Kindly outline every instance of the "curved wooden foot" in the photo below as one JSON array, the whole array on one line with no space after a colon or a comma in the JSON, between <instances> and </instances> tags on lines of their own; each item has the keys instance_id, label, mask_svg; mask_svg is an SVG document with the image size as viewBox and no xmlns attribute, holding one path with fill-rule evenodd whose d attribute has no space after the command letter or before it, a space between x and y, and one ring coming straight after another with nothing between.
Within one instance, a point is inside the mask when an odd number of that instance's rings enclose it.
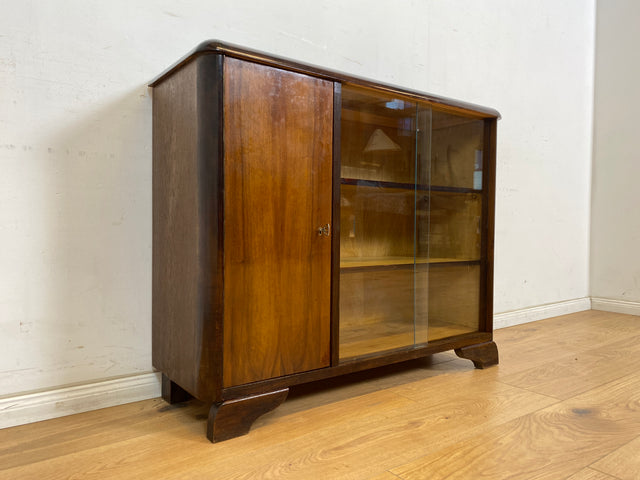
<instances>
[{"instance_id":1,"label":"curved wooden foot","mask_svg":"<svg viewBox=\"0 0 640 480\"><path fill-rule=\"evenodd\" d=\"M167 403L171 404L183 402L188 400L192 398L190 394L183 389L178 385L172 381L163 373L162 376L162 397Z\"/></svg>"},{"instance_id":2,"label":"curved wooden foot","mask_svg":"<svg viewBox=\"0 0 640 480\"><path fill-rule=\"evenodd\" d=\"M499 359L497 346L493 341L489 342L483 343L455 349L455 353L461 358L467 359L471 360L476 368L482 369L499 363Z\"/></svg>"},{"instance_id":3,"label":"curved wooden foot","mask_svg":"<svg viewBox=\"0 0 640 480\"><path fill-rule=\"evenodd\" d=\"M214 404L211 408L209 414L207 428L207 436L210 441L214 443L247 434L255 420L262 415L276 408L286 399L289 389L287 388L278 391L226 401L221 404Z\"/></svg>"}]
</instances>

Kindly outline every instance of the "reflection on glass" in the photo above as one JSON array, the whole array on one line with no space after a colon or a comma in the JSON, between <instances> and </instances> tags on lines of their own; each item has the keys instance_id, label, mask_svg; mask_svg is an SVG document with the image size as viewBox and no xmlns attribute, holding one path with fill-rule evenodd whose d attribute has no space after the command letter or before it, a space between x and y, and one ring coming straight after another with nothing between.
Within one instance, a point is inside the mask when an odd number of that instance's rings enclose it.
<instances>
[{"instance_id":1,"label":"reflection on glass","mask_svg":"<svg viewBox=\"0 0 640 480\"><path fill-rule=\"evenodd\" d=\"M433 126L431 152L431 181L434 186L442 186L466 188L480 190L482 186L482 165L484 124L482 120L468 118L444 112L433 111Z\"/></svg>"},{"instance_id":2,"label":"reflection on glass","mask_svg":"<svg viewBox=\"0 0 640 480\"><path fill-rule=\"evenodd\" d=\"M362 88L344 86L342 93L341 132L341 177L347 179L352 179L404 183L413 183L415 178L415 117L416 107L415 103L388 96Z\"/></svg>"}]
</instances>

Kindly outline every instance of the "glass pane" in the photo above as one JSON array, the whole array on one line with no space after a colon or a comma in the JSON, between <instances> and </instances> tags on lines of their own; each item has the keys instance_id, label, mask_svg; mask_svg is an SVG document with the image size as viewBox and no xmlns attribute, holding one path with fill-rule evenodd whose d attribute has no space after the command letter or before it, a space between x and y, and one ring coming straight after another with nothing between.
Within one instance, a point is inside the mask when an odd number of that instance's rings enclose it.
<instances>
[{"instance_id":1,"label":"glass pane","mask_svg":"<svg viewBox=\"0 0 640 480\"><path fill-rule=\"evenodd\" d=\"M415 344L428 342L429 312L429 290L428 285L430 265L430 251L429 242L431 200L430 202L432 126L432 110L429 104L419 104L417 110L416 153L416 177L415 202L416 206L415 215L415 232L414 241L416 256L414 268L414 297L415 319Z\"/></svg>"},{"instance_id":2,"label":"glass pane","mask_svg":"<svg viewBox=\"0 0 640 480\"><path fill-rule=\"evenodd\" d=\"M432 190L431 194L430 211L430 230L427 247L429 251L430 262L473 261L479 261L481 248L481 227L482 195L477 192L447 192ZM418 248L423 249L425 244L420 243Z\"/></svg>"},{"instance_id":3,"label":"glass pane","mask_svg":"<svg viewBox=\"0 0 640 480\"><path fill-rule=\"evenodd\" d=\"M413 272L415 260L416 104L408 99L395 97L359 87L342 86L341 136L340 301L340 359L357 357L414 345L414 277Z\"/></svg>"},{"instance_id":4,"label":"glass pane","mask_svg":"<svg viewBox=\"0 0 640 480\"><path fill-rule=\"evenodd\" d=\"M431 152L431 178L433 186L441 186L458 187L478 190L482 189L482 166L484 122L485 121L433 110L433 126Z\"/></svg>"},{"instance_id":5,"label":"glass pane","mask_svg":"<svg viewBox=\"0 0 640 480\"><path fill-rule=\"evenodd\" d=\"M341 269L340 282L340 359L359 357L375 353L413 345L414 341L413 318L414 314L413 291L413 268L346 268Z\"/></svg>"},{"instance_id":6,"label":"glass pane","mask_svg":"<svg viewBox=\"0 0 640 480\"><path fill-rule=\"evenodd\" d=\"M484 121L450 113L434 110L432 115L431 170L431 184L429 208L429 229L427 245L430 269L428 279L422 280L428 284L428 337L430 341L479 330L482 235L483 180L482 176L483 160ZM418 243L419 255L424 249L424 243Z\"/></svg>"},{"instance_id":7,"label":"glass pane","mask_svg":"<svg viewBox=\"0 0 640 480\"><path fill-rule=\"evenodd\" d=\"M413 102L364 88L343 86L342 93L341 134L341 174L342 178L400 183L413 185L415 178L415 118L416 106Z\"/></svg>"},{"instance_id":8,"label":"glass pane","mask_svg":"<svg viewBox=\"0 0 640 480\"><path fill-rule=\"evenodd\" d=\"M340 359L348 359L426 343L438 339L475 331L479 328L482 238L484 121L434 109L431 104L385 94L361 87L343 86L341 121L340 314Z\"/></svg>"},{"instance_id":9,"label":"glass pane","mask_svg":"<svg viewBox=\"0 0 640 480\"><path fill-rule=\"evenodd\" d=\"M478 331L479 326L480 278L480 266L476 264L431 264L428 281L429 285L429 304L428 313L429 317L428 340L431 341L465 333Z\"/></svg>"}]
</instances>

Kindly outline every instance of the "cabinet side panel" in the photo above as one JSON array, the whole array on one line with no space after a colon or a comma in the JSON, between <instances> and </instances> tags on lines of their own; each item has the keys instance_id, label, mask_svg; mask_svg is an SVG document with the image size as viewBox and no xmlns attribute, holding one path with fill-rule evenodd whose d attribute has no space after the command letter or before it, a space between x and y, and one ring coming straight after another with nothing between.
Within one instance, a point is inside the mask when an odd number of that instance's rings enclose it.
<instances>
[{"instance_id":1,"label":"cabinet side panel","mask_svg":"<svg viewBox=\"0 0 640 480\"><path fill-rule=\"evenodd\" d=\"M201 232L200 240L201 298L202 308L196 333L201 335L198 344L198 398L205 401L222 401L222 323L223 301L223 218L222 205L223 177L223 150L222 107L222 75L223 55L210 54L198 57L198 82L197 86L198 106L198 152L199 208Z\"/></svg>"},{"instance_id":2,"label":"cabinet side panel","mask_svg":"<svg viewBox=\"0 0 640 480\"><path fill-rule=\"evenodd\" d=\"M197 330L198 318L201 314L199 302L199 238L200 234L197 177L197 115L196 86L197 66L194 61L155 87L153 93L153 230L152 349L153 365L190 393L196 395L197 380L196 376Z\"/></svg>"},{"instance_id":3,"label":"cabinet side panel","mask_svg":"<svg viewBox=\"0 0 640 480\"><path fill-rule=\"evenodd\" d=\"M483 215L484 220L482 232L482 246L484 258L483 269L483 279L481 285L481 331L488 332L493 332L493 296L494 274L494 244L495 210L496 164L497 119L485 119L485 130L484 134L485 156L487 160L485 167L485 176L483 188L485 192L485 201Z\"/></svg>"},{"instance_id":4,"label":"cabinet side panel","mask_svg":"<svg viewBox=\"0 0 640 480\"><path fill-rule=\"evenodd\" d=\"M225 182L224 355L223 383L225 387L321 368L330 365L331 238L329 233L318 235L318 227L332 223L332 160L333 84L325 80L226 57L224 69Z\"/></svg>"}]
</instances>

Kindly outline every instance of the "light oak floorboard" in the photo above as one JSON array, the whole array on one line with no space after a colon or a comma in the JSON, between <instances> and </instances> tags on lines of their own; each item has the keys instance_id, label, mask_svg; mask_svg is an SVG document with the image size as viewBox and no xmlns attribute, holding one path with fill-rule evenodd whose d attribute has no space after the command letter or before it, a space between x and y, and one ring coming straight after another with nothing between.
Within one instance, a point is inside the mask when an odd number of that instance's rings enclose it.
<instances>
[{"instance_id":1,"label":"light oak floorboard","mask_svg":"<svg viewBox=\"0 0 640 480\"><path fill-rule=\"evenodd\" d=\"M640 375L631 375L601 386L588 392L510 421L491 429L480 435L396 468L391 471L405 480L428 478L434 480L443 479L544 479L555 480L565 478L601 459L605 455L636 438L640 427Z\"/></svg>"},{"instance_id":2,"label":"light oak floorboard","mask_svg":"<svg viewBox=\"0 0 640 480\"><path fill-rule=\"evenodd\" d=\"M119 479L138 478L189 479L360 479L364 480L457 479L482 479L625 480L640 472L637 453L640 449L640 317L602 312L582 312L496 331L495 337L500 351L500 366L476 371L470 361L457 358L452 352L435 355L428 361L417 361L293 388L285 404L256 421L249 435L212 445L205 437L207 406L196 401L170 406L157 399L11 428L0 431L0 479Z\"/></svg>"},{"instance_id":3,"label":"light oak floorboard","mask_svg":"<svg viewBox=\"0 0 640 480\"><path fill-rule=\"evenodd\" d=\"M375 477L372 477L368 480L401 480L400 478L393 474L389 472L384 472L384 473L380 475Z\"/></svg>"},{"instance_id":4,"label":"light oak floorboard","mask_svg":"<svg viewBox=\"0 0 640 480\"><path fill-rule=\"evenodd\" d=\"M591 468L587 468L566 479L569 480L621 480L614 477L606 474L592 469Z\"/></svg>"},{"instance_id":5,"label":"light oak floorboard","mask_svg":"<svg viewBox=\"0 0 640 480\"><path fill-rule=\"evenodd\" d=\"M621 480L636 480L640 479L640 437L637 437L636 439L613 452L594 464L593 468L619 478Z\"/></svg>"},{"instance_id":6,"label":"light oak floorboard","mask_svg":"<svg viewBox=\"0 0 640 480\"><path fill-rule=\"evenodd\" d=\"M566 399L613 380L640 370L640 336L633 336L608 343L606 346L577 352L553 360L533 368L509 375L499 375L499 381L533 391L560 399Z\"/></svg>"}]
</instances>

